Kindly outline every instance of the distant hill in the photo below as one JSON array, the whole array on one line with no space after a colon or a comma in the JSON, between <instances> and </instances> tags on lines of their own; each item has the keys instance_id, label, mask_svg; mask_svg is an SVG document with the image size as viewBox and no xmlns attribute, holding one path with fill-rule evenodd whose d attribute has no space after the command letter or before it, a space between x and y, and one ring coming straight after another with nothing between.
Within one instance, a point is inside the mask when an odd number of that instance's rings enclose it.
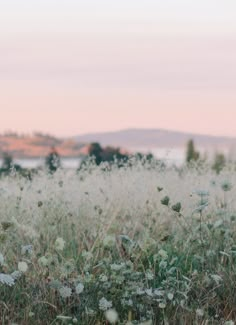
<instances>
[{"instance_id":1,"label":"distant hill","mask_svg":"<svg viewBox=\"0 0 236 325\"><path fill-rule=\"evenodd\" d=\"M32 158L45 157L50 151L52 147L55 147L59 154L63 157L77 157L84 154L87 154L88 146L84 144L80 143L74 139L62 139L51 136L38 133L34 135L30 136L22 136L15 134L4 135L0 135L0 156L2 158L3 152L7 152L11 154L15 158Z\"/></svg>"},{"instance_id":2,"label":"distant hill","mask_svg":"<svg viewBox=\"0 0 236 325\"><path fill-rule=\"evenodd\" d=\"M48 154L52 147L55 147L59 154L63 157L76 157L88 154L88 145L92 142L98 142L103 146L109 146L119 147L130 152L141 151L147 151L159 148L168 148L172 149L177 148L185 148L188 140L193 139L197 147L198 148L209 151L220 150L235 150L236 146L236 138L223 137L219 137L187 133L157 129L129 129L113 132L87 134L68 138L59 138L39 133L28 136L22 136L15 134L10 134L0 135L0 157L2 157L3 152L8 152L15 158L29 158L44 157Z\"/></svg>"},{"instance_id":3,"label":"distant hill","mask_svg":"<svg viewBox=\"0 0 236 325\"><path fill-rule=\"evenodd\" d=\"M225 137L219 136L213 136L189 133L185 133L181 132L158 129L128 129L114 132L98 133L94 133L77 136L76 139L79 142L85 143L92 142L98 142L105 146L109 145L114 146L118 146L129 149L130 148L149 148L147 149L156 148L163 148L184 147L189 139L193 139L196 145L202 148L220 149L226 147L231 148L236 146L236 138Z\"/></svg>"}]
</instances>

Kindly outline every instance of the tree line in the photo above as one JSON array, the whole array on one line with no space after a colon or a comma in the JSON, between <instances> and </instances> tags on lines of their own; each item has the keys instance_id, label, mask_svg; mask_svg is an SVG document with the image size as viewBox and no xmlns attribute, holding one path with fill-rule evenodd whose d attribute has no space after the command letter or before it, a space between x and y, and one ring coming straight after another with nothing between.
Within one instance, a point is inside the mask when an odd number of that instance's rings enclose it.
<instances>
[{"instance_id":1,"label":"tree line","mask_svg":"<svg viewBox=\"0 0 236 325\"><path fill-rule=\"evenodd\" d=\"M114 147L110 146L102 147L100 143L94 142L89 145L87 158L82 163L86 163L87 159L92 157L95 163L95 164L99 165L104 162L111 164L115 162L121 164L128 161L130 154L123 151L118 147ZM5 152L3 155L3 160L2 165L0 169L0 174L9 174L12 170L17 171L23 174L27 174L27 169L22 168L19 164L15 164L12 157L9 153ZM61 159L59 154L53 146L45 159L45 166L49 173L53 173L59 168L61 167ZM196 150L194 142L191 138L187 143L186 150L186 163L190 164L193 162L204 162L207 158L201 156L200 152ZM216 153L212 164L212 168L216 173L220 173L220 172L225 166L227 161L225 155L222 153ZM140 160L144 158L149 161L155 159L151 153L147 154L138 153L134 154L136 158Z\"/></svg>"},{"instance_id":2,"label":"tree line","mask_svg":"<svg viewBox=\"0 0 236 325\"><path fill-rule=\"evenodd\" d=\"M187 144L186 157L186 163L189 164L193 162L204 162L206 159L206 157L201 157L200 152L195 149L195 145L193 139L189 140ZM222 171L225 166L227 162L226 158L224 154L219 152L216 152L214 156L213 162L212 165L212 169L218 174Z\"/></svg>"}]
</instances>

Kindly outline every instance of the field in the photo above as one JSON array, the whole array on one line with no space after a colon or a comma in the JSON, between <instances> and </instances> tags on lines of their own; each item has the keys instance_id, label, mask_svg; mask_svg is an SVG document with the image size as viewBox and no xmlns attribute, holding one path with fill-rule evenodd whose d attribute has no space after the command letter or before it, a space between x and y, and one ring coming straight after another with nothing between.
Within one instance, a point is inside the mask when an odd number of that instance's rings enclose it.
<instances>
[{"instance_id":1,"label":"field","mask_svg":"<svg viewBox=\"0 0 236 325\"><path fill-rule=\"evenodd\" d=\"M137 161L133 160L120 169L115 165L111 168L105 165L99 167L89 164L78 172L60 170L51 176L41 171L30 180L14 174L0 179L0 324L172 324L222 324L233 325L236 318L236 173L233 166L228 166L218 176L207 166L191 166L180 169L166 168L154 162Z\"/></svg>"}]
</instances>

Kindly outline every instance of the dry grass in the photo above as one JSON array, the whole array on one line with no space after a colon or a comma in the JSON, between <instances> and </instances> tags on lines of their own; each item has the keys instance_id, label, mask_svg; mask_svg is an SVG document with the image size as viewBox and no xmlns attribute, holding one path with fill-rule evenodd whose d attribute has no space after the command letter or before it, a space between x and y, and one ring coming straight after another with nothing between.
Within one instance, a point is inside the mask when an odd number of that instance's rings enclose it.
<instances>
[{"instance_id":1,"label":"dry grass","mask_svg":"<svg viewBox=\"0 0 236 325\"><path fill-rule=\"evenodd\" d=\"M236 174L232 166L228 166L218 177L206 166L196 166L180 170L163 168L155 163L151 164L143 162L134 161L121 169L113 165L112 169L90 165L78 173L71 171L58 171L54 176L43 173L30 180L14 175L0 180L0 220L1 224L0 237L0 281L4 282L4 275L8 274L14 281L14 285L0 284L0 324L74 324L108 324L105 314L107 309L115 308L119 317L118 324L139 324L147 322L151 324L227 324L236 319L236 296L235 292L236 274L236 185ZM69 317L63 320L61 316Z\"/></svg>"}]
</instances>

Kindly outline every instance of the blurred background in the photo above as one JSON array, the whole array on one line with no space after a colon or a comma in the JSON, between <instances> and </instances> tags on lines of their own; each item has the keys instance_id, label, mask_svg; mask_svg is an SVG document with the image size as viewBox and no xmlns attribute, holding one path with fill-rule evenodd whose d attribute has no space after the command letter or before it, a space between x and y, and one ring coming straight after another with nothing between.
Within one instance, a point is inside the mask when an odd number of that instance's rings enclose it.
<instances>
[{"instance_id":1,"label":"blurred background","mask_svg":"<svg viewBox=\"0 0 236 325\"><path fill-rule=\"evenodd\" d=\"M152 153L155 158L179 165L185 162L188 142L192 139L195 150L203 157L212 161L221 155L226 160L235 160L236 130L235 126L236 110L236 24L235 16L236 4L234 0L200 0L196 2L168 0L123 0L117 1L99 0L59 0L23 1L9 0L0 2L0 156L4 165L4 157L11 156L15 163L30 169L44 164L45 157L50 153L57 152L63 162L64 167L76 168L83 158L92 152L91 143L100 144L100 151L109 147L101 160L109 153L110 157L118 154Z\"/></svg>"}]
</instances>

